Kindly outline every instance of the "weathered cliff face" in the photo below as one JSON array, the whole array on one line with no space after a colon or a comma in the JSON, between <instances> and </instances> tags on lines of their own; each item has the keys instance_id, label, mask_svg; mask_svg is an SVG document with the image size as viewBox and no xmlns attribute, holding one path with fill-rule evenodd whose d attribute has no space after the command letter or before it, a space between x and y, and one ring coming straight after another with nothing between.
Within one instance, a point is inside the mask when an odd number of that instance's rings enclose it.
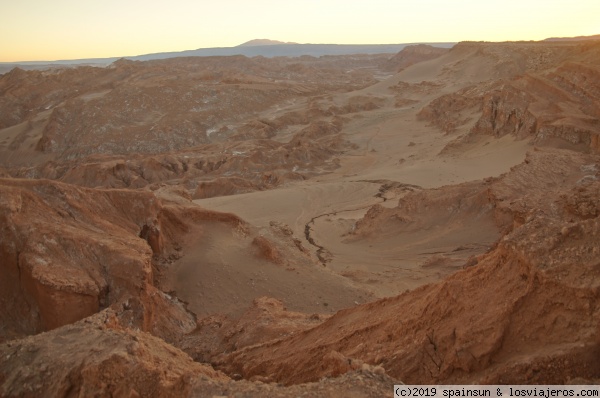
<instances>
[{"instance_id":1,"label":"weathered cliff face","mask_svg":"<svg viewBox=\"0 0 600 398\"><path fill-rule=\"evenodd\" d=\"M333 355L381 366L391 375L409 383L446 383L472 381L487 383L563 383L574 377L597 378L600 374L597 357L600 352L598 305L600 301L598 237L600 233L600 176L597 156L574 155L569 151L547 151L531 152L526 162L499 179L489 181L485 190L493 212L505 228L505 234L489 252L476 258L474 265L454 274L441 283L425 286L401 295L339 312L319 326L279 340L244 348L219 358L219 366L226 371L250 377L257 375L288 384L320 379L332 371L326 364ZM369 231L377 224L388 229L399 222L384 216L369 217ZM414 217L420 219L418 209L428 207L421 199ZM411 200L406 198L401 201L397 213Z\"/></svg>"},{"instance_id":2,"label":"weathered cliff face","mask_svg":"<svg viewBox=\"0 0 600 398\"><path fill-rule=\"evenodd\" d=\"M482 113L471 131L477 133L492 135L496 137L501 137L508 134L512 134L518 138L530 138L536 134L538 120L529 110L529 104L534 101L534 98L526 93L518 91L514 87L502 85L495 90L485 94L482 99Z\"/></svg>"},{"instance_id":3,"label":"weathered cliff face","mask_svg":"<svg viewBox=\"0 0 600 398\"><path fill-rule=\"evenodd\" d=\"M278 265L311 263L310 258L296 247L290 248L281 242L276 243L259 234L235 215L208 211L186 202L163 204L152 192L120 190L97 190L44 180L2 179L0 186L0 288L0 302L5 309L0 316L2 327L0 336L3 340L53 329L82 319L108 307L118 309L123 325L144 330L173 343L196 328L196 319L178 299L160 290L168 267L183 255L183 244L186 235L199 233L203 227L219 229L229 232L238 231L248 240L247 254Z\"/></svg>"},{"instance_id":4,"label":"weathered cliff face","mask_svg":"<svg viewBox=\"0 0 600 398\"><path fill-rule=\"evenodd\" d=\"M0 235L0 273L3 337L41 332L74 322L111 305L120 305L134 310L130 320L132 325L170 339L194 327L194 320L177 301L160 292L153 284L153 254L156 260L178 254L174 246L173 234L182 233L181 221L172 210L164 208L152 193L114 190L97 191L44 180L22 180L4 179L0 185Z\"/></svg>"},{"instance_id":5,"label":"weathered cliff face","mask_svg":"<svg viewBox=\"0 0 600 398\"><path fill-rule=\"evenodd\" d=\"M564 47L561 53L542 54L537 58L532 55L525 58L522 70L509 79L487 81L435 99L422 109L418 116L422 120L428 121L448 133L459 131L464 134L455 144L469 140L470 136L482 134L498 137L510 134L519 139L529 139L541 145L550 144L566 146L574 149L597 152L600 127L598 123L600 99L598 84L600 80L600 70L598 66L600 44L593 43L578 46ZM502 54L502 46L497 46L497 57ZM515 56L514 52L507 52L506 56ZM559 65L549 62L548 56Z\"/></svg>"},{"instance_id":6,"label":"weathered cliff face","mask_svg":"<svg viewBox=\"0 0 600 398\"><path fill-rule=\"evenodd\" d=\"M511 134L519 138L533 138L534 141L542 143L553 138L557 138L565 142L595 151L598 134L598 106L600 99L597 83L600 78L600 70L589 66L568 62L555 70L544 73L538 76L527 75L508 85L503 85L483 97L482 115L472 130L473 133L491 134L497 136Z\"/></svg>"},{"instance_id":7,"label":"weathered cliff face","mask_svg":"<svg viewBox=\"0 0 600 398\"><path fill-rule=\"evenodd\" d=\"M460 127L468 123L472 118L472 113L479 111L481 107L480 90L472 94L473 88L470 87L455 93L443 95L433 100L427 105L421 109L417 115L418 120L426 121L439 128L445 133L453 133Z\"/></svg>"}]
</instances>

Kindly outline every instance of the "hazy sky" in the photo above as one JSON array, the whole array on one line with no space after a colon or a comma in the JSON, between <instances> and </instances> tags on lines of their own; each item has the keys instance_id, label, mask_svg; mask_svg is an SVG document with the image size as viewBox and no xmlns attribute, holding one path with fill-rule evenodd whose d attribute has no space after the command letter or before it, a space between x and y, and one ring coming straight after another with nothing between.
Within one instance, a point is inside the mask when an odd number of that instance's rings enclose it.
<instances>
[{"instance_id":1,"label":"hazy sky","mask_svg":"<svg viewBox=\"0 0 600 398\"><path fill-rule=\"evenodd\" d=\"M52 60L137 55L156 52L188 50L197 48L234 46L255 38L264 38L305 43L372 44L476 40L495 41L518 40L538 40L554 36L571 36L600 34L600 0L507 0L501 1L479 0L371 0L365 1L343 0L169 0L0 0L0 61Z\"/></svg>"}]
</instances>

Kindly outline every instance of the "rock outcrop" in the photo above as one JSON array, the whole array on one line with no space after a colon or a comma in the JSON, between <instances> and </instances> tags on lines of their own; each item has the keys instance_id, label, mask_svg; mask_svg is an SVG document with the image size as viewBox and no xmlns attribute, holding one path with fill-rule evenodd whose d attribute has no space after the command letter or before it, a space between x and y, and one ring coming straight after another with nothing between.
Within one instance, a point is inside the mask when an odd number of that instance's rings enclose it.
<instances>
[{"instance_id":1,"label":"rock outcrop","mask_svg":"<svg viewBox=\"0 0 600 398\"><path fill-rule=\"evenodd\" d=\"M202 210L196 207L187 209L174 205L165 206L150 192L87 189L45 180L22 180L4 179L0 185L1 255L0 268L3 338L37 333L75 322L110 306L118 306L132 311L127 314L129 325L152 333L171 342L195 328L195 319L176 298L171 297L156 287L155 278L160 266L181 255L179 241L192 224L205 220L241 224L239 218Z\"/></svg>"},{"instance_id":2,"label":"rock outcrop","mask_svg":"<svg viewBox=\"0 0 600 398\"><path fill-rule=\"evenodd\" d=\"M452 145L468 142L474 135L483 134L498 137L510 134L520 139L529 139L541 145L550 145L597 152L600 132L598 124L600 97L598 83L600 76L598 61L600 57L600 44L593 42L572 46L562 46L558 52L533 52L523 59L523 74L517 74L509 79L488 81L436 98L421 110L418 118L432 123L447 133L459 131L463 133ZM506 51L501 45L485 47L485 51L496 50L496 56L515 56L515 52Z\"/></svg>"},{"instance_id":3,"label":"rock outcrop","mask_svg":"<svg viewBox=\"0 0 600 398\"><path fill-rule=\"evenodd\" d=\"M0 344L0 352L3 359L0 363L0 394L5 397L66 396L137 396L176 397L187 396L191 393L193 380L202 377L215 381L227 382L229 378L207 366L195 362L183 352L168 344L163 340L146 333L122 326L115 311L108 309L78 322L35 336Z\"/></svg>"}]
</instances>

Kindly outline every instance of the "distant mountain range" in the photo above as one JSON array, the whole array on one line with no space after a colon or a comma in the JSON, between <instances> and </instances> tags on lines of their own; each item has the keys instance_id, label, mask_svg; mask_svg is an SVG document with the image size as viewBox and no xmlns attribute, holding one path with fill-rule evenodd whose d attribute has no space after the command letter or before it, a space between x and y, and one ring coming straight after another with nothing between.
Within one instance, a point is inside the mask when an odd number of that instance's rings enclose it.
<instances>
[{"instance_id":1,"label":"distant mountain range","mask_svg":"<svg viewBox=\"0 0 600 398\"><path fill-rule=\"evenodd\" d=\"M394 54L400 51L409 44L405 43L401 44L350 45L328 44L305 44L276 42L268 40L254 40L235 47L213 48L207 48L178 52L172 52L143 55L125 58L132 60L138 60L142 61L177 57L198 56L222 56L243 55L249 57L259 56L268 57L286 56L290 57L294 57L306 55L316 57L330 55L373 54L387 53ZM426 43L434 46L447 48L451 47L456 43Z\"/></svg>"},{"instance_id":2,"label":"distant mountain range","mask_svg":"<svg viewBox=\"0 0 600 398\"><path fill-rule=\"evenodd\" d=\"M241 55L249 57L261 56L266 57L275 57L279 56L296 57L305 55L317 57L331 55L372 54L380 54L385 53L396 54L407 46L417 44L428 44L435 47L450 48L457 43L451 42L424 43L378 44L367 45L315 44L304 44L264 39L254 39L234 47L203 48L185 51L156 53L134 56L50 61L8 62L0 62L0 74L5 73L15 67L19 67L23 69L41 69L64 66L85 65L106 66L122 58L135 61L143 61L181 57L208 56L228 56ZM570 38L548 38L543 41L567 41L590 40L600 40L600 35L582 36Z\"/></svg>"},{"instance_id":3,"label":"distant mountain range","mask_svg":"<svg viewBox=\"0 0 600 398\"><path fill-rule=\"evenodd\" d=\"M568 37L556 38L558 37L545 39L544 41L573 41L594 40L600 40L600 35L593 35L591 36L586 36Z\"/></svg>"},{"instance_id":4,"label":"distant mountain range","mask_svg":"<svg viewBox=\"0 0 600 398\"><path fill-rule=\"evenodd\" d=\"M418 43L388 44L359 45L321 44L307 44L289 43L265 39L255 39L234 47L206 48L185 51L156 53L136 56L101 58L67 60L0 63L0 73L4 73L16 66L25 69L39 69L59 66L80 65L95 65L102 66L110 64L121 58L136 61L143 61L181 57L206 56L228 56L241 55L249 57L259 56L268 57L275 57L279 56L296 57L306 55L316 57L330 55L371 54L378 54L385 53L396 54L406 46ZM425 43L436 47L451 48L456 43L444 42L442 43Z\"/></svg>"},{"instance_id":5,"label":"distant mountain range","mask_svg":"<svg viewBox=\"0 0 600 398\"><path fill-rule=\"evenodd\" d=\"M274 45L295 44L299 44L298 43L292 42L283 42L275 40L265 39L254 39L239 45L238 47L247 46L253 46Z\"/></svg>"}]
</instances>

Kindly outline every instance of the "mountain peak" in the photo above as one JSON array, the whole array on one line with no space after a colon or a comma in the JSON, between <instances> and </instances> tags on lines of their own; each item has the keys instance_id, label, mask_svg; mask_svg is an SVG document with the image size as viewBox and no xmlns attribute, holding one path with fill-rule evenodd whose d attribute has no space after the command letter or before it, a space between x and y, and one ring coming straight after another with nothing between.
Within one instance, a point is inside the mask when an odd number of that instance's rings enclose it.
<instances>
[{"instance_id":1,"label":"mountain peak","mask_svg":"<svg viewBox=\"0 0 600 398\"><path fill-rule=\"evenodd\" d=\"M291 44L296 44L298 43L288 42L284 42L275 40L263 39L255 39L241 44L237 47L248 46L263 46L272 45Z\"/></svg>"}]
</instances>

